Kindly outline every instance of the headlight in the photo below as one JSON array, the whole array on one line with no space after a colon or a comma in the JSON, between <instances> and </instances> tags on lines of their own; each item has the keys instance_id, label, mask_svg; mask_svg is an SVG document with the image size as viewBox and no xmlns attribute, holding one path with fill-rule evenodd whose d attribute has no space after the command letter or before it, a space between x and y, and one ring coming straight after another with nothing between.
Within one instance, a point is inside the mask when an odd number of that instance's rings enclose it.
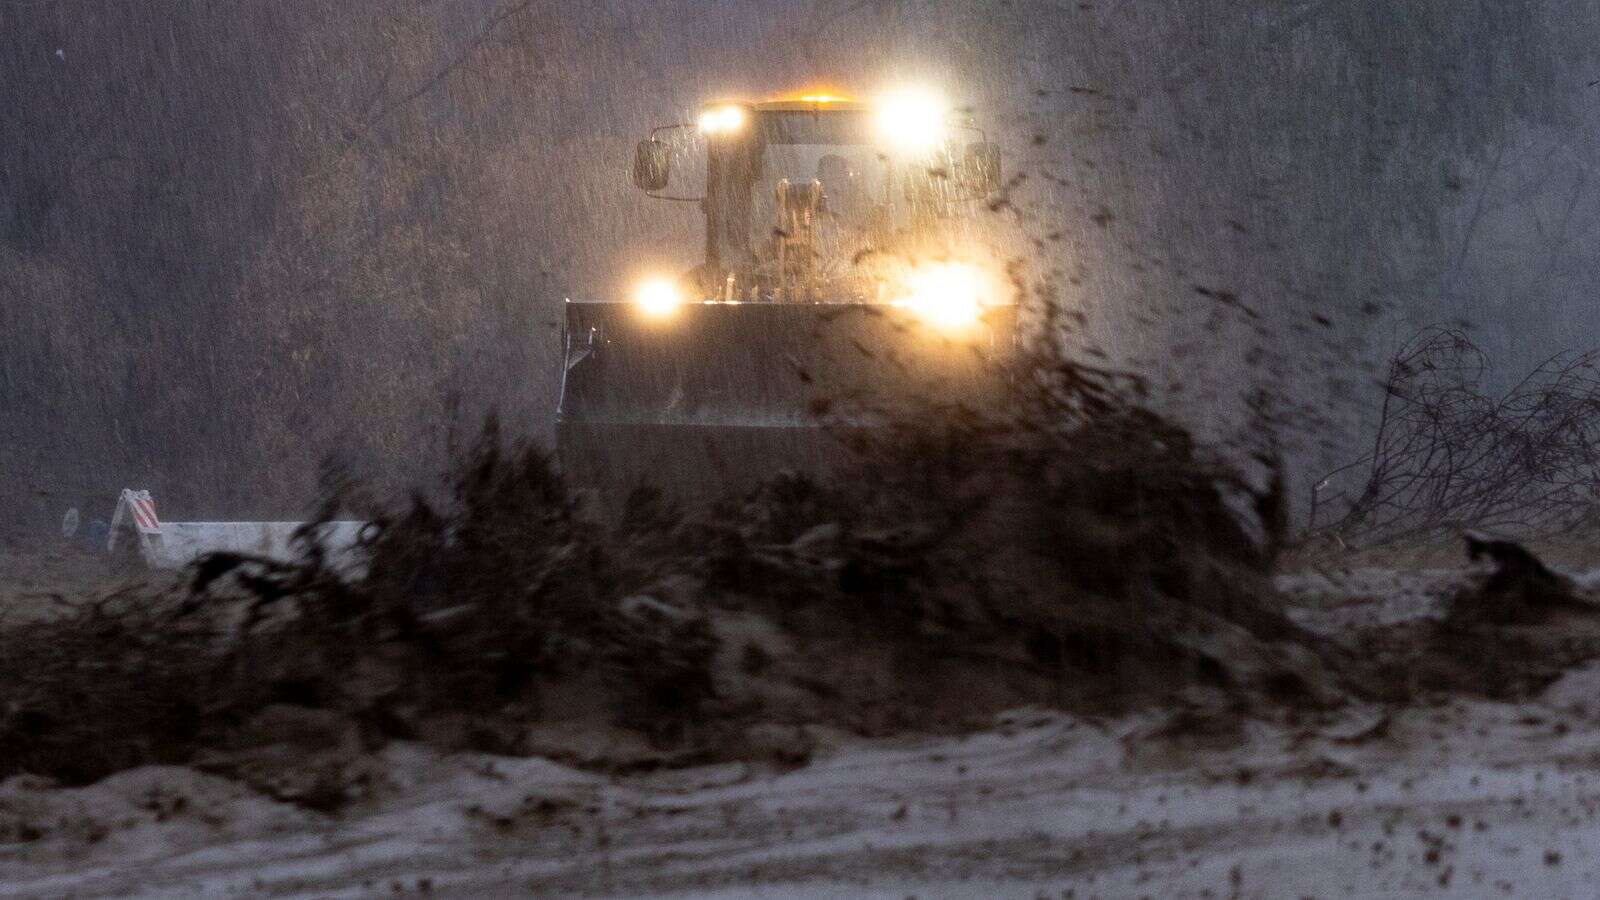
<instances>
[{"instance_id":1,"label":"headlight","mask_svg":"<svg viewBox=\"0 0 1600 900\"><path fill-rule=\"evenodd\" d=\"M642 282L635 290L634 301L645 315L654 318L661 318L672 315L682 303L682 297L674 282L665 278L654 278Z\"/></svg>"},{"instance_id":2,"label":"headlight","mask_svg":"<svg viewBox=\"0 0 1600 900\"><path fill-rule=\"evenodd\" d=\"M738 130L744 125L745 113L742 107L732 104L710 108L702 112L697 121L699 130L706 135L730 133Z\"/></svg>"},{"instance_id":3,"label":"headlight","mask_svg":"<svg viewBox=\"0 0 1600 900\"><path fill-rule=\"evenodd\" d=\"M877 123L881 136L892 145L907 151L921 151L933 148L944 140L947 108L943 99L932 91L907 89L894 92L879 99L877 107Z\"/></svg>"},{"instance_id":4,"label":"headlight","mask_svg":"<svg viewBox=\"0 0 1600 900\"><path fill-rule=\"evenodd\" d=\"M945 263L917 268L906 279L907 294L901 302L930 324L943 330L957 331L967 328L977 321L985 304L990 302L987 280L975 266L961 263Z\"/></svg>"}]
</instances>

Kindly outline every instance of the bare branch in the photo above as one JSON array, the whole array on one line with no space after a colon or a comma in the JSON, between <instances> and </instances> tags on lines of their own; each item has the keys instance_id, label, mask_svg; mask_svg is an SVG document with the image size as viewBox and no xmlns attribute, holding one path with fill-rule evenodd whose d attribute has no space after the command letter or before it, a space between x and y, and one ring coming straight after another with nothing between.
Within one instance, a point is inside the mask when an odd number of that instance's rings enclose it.
<instances>
[{"instance_id":1,"label":"bare branch","mask_svg":"<svg viewBox=\"0 0 1600 900\"><path fill-rule=\"evenodd\" d=\"M1332 504L1342 512L1325 527L1312 520L1313 534L1335 537L1343 544L1378 544L1434 536L1457 527L1493 527L1534 535L1564 531L1594 518L1600 505L1600 359L1600 352L1556 354L1545 360L1502 396L1490 396L1483 391L1489 363L1483 353L1459 330L1430 328L1416 334L1390 362L1376 435L1370 452L1326 475L1313 490L1312 507L1318 515Z\"/></svg>"}]
</instances>

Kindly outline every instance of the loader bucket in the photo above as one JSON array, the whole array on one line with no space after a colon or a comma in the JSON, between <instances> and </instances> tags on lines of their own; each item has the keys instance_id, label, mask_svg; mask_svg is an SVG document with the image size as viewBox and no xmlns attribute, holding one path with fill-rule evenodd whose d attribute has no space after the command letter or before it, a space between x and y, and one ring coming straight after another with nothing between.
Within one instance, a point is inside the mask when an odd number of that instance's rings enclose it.
<instances>
[{"instance_id":1,"label":"loader bucket","mask_svg":"<svg viewBox=\"0 0 1600 900\"><path fill-rule=\"evenodd\" d=\"M576 485L596 488L612 503L636 486L652 485L685 499L708 498L742 490L783 469L823 473L846 458L849 432L879 428L913 408L985 407L1004 383L1003 364L1015 339L1015 307L991 307L981 322L953 334L936 330L903 307L864 303L687 303L663 318L648 318L631 303L567 302L565 328L565 370L558 413L558 452L564 471Z\"/></svg>"}]
</instances>

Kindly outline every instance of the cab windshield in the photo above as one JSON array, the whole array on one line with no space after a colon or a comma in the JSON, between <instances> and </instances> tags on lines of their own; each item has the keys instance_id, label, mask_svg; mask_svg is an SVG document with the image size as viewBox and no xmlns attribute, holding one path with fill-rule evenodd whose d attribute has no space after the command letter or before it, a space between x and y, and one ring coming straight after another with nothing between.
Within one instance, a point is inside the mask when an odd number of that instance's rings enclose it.
<instances>
[{"instance_id":1,"label":"cab windshield","mask_svg":"<svg viewBox=\"0 0 1600 900\"><path fill-rule=\"evenodd\" d=\"M886 157L872 142L872 123L868 113L853 111L763 113L760 117L755 178L752 188L751 247L763 260L772 257L773 233L779 222L779 184L802 185L815 181L823 192L814 223L818 255L825 268L840 269L870 245L873 228L885 225L892 200L890 193L890 168Z\"/></svg>"},{"instance_id":2,"label":"cab windshield","mask_svg":"<svg viewBox=\"0 0 1600 900\"><path fill-rule=\"evenodd\" d=\"M890 153L880 142L875 115L867 110L833 108L816 110L757 110L748 129L710 140L704 208L707 218L708 254L720 273L738 273L739 290L804 284L827 293L862 295L878 290L882 268L896 258L936 253L948 246L970 244L972 194L960 190L949 143L918 154ZM720 274L703 289L717 292L726 282Z\"/></svg>"}]
</instances>

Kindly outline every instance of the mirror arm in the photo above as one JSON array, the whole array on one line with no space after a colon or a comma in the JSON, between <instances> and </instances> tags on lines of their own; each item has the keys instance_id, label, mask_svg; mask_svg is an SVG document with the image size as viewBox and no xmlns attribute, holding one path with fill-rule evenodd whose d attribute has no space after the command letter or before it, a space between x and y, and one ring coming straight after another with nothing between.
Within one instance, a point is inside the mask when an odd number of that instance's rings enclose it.
<instances>
[{"instance_id":1,"label":"mirror arm","mask_svg":"<svg viewBox=\"0 0 1600 900\"><path fill-rule=\"evenodd\" d=\"M649 142L659 143L658 136L665 132L686 129L690 129L696 126L692 123L680 123L653 127L649 133ZM688 197L669 195L647 191L646 195L653 199L684 202L702 202L705 197Z\"/></svg>"}]
</instances>

